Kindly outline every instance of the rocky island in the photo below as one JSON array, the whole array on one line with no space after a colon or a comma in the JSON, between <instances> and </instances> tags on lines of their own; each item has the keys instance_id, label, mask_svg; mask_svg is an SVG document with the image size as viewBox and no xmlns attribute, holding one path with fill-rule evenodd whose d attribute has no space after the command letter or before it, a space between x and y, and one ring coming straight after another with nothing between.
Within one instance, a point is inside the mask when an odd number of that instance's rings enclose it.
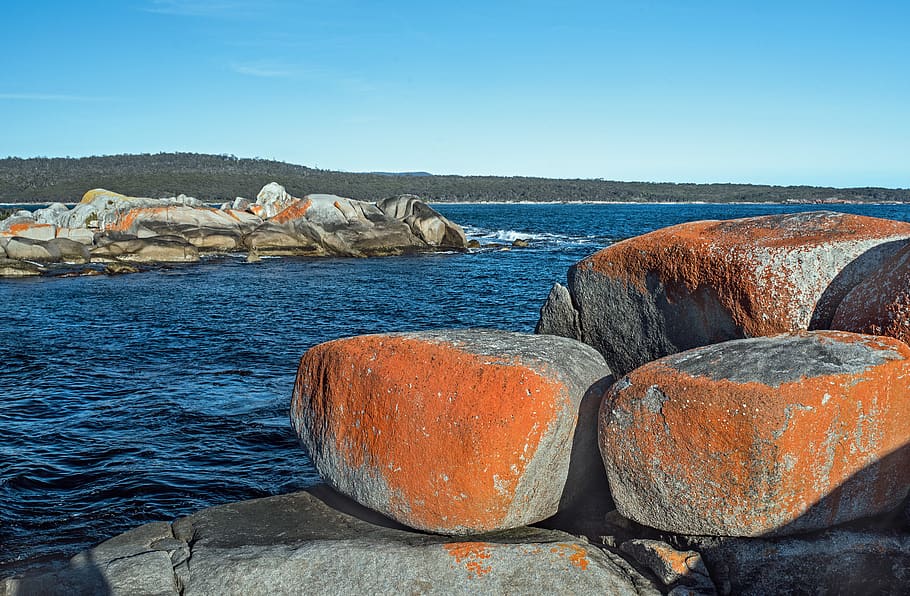
<instances>
[{"instance_id":1,"label":"rocky island","mask_svg":"<svg viewBox=\"0 0 910 596\"><path fill-rule=\"evenodd\" d=\"M611 245L570 268L567 287L557 283L543 307L536 334L464 329L366 335L329 341L309 349L301 358L290 402L291 425L326 484L304 492L217 506L180 519L143 525L74 557L65 567L0 582L0 594L81 594L470 593L495 594L570 593L706 595L719 594L905 594L910 584L910 362L908 297L910 224L865 217L818 212L683 224Z\"/></svg>"},{"instance_id":2,"label":"rocky island","mask_svg":"<svg viewBox=\"0 0 910 596\"><path fill-rule=\"evenodd\" d=\"M0 277L34 276L59 270L61 265L77 266L76 272L89 273L118 273L136 271L136 263L187 263L199 261L200 255L244 251L252 262L265 255L367 257L442 250L463 250L468 245L463 230L413 195L398 195L373 204L323 193L294 198L280 184L270 183L259 192L255 201L239 198L216 209L185 195L160 199L129 197L102 189L90 190L72 210L59 202L33 212L21 210L0 222ZM102 267L90 267L91 262Z\"/></svg>"}]
</instances>

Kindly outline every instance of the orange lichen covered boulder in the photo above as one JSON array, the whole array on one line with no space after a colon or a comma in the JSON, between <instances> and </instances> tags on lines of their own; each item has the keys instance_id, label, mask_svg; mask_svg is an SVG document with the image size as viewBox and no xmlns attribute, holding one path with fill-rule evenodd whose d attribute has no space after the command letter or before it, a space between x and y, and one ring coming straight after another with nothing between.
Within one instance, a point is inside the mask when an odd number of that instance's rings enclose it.
<instances>
[{"instance_id":1,"label":"orange lichen covered boulder","mask_svg":"<svg viewBox=\"0 0 910 596\"><path fill-rule=\"evenodd\" d=\"M676 354L642 366L616 383L603 401L600 418L600 446L616 507L623 516L659 529L688 535L739 536L785 535L825 528L844 522L889 511L902 504L910 485L910 347L895 339L831 331L819 331L731 341Z\"/></svg>"},{"instance_id":2,"label":"orange lichen covered boulder","mask_svg":"<svg viewBox=\"0 0 910 596\"><path fill-rule=\"evenodd\" d=\"M910 245L899 252L879 269L852 290L838 307L831 325L833 329L895 337L910 345Z\"/></svg>"},{"instance_id":3,"label":"orange lichen covered boulder","mask_svg":"<svg viewBox=\"0 0 910 596\"><path fill-rule=\"evenodd\" d=\"M855 286L910 240L910 223L831 212L812 212L767 216L725 221L700 221L669 227L612 245L573 266L569 274L570 306L577 311L578 338L600 350L615 374L623 374L647 362L678 351L728 340L812 329L827 329L840 301ZM566 309L564 299L560 307L543 308L539 330L573 329L573 314Z\"/></svg>"},{"instance_id":4,"label":"orange lichen covered boulder","mask_svg":"<svg viewBox=\"0 0 910 596\"><path fill-rule=\"evenodd\" d=\"M580 404L590 388L610 373L597 351L571 339L496 331L463 330L363 336L331 341L310 349L301 360L291 408L291 419L318 472L333 486L362 504L416 529L451 534L472 534L517 527L551 517L572 491L565 491L576 424L592 429L590 451L604 477L595 442L596 414L577 421Z\"/></svg>"}]
</instances>

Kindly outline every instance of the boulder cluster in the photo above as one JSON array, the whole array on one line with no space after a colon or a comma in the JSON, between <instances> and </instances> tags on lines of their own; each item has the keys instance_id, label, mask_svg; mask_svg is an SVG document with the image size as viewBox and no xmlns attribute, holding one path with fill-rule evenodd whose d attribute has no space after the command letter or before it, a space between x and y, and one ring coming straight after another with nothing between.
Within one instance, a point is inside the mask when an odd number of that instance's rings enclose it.
<instances>
[{"instance_id":1,"label":"boulder cluster","mask_svg":"<svg viewBox=\"0 0 910 596\"><path fill-rule=\"evenodd\" d=\"M557 284L542 308L536 335L490 330L446 330L347 337L312 347L301 359L291 404L291 423L327 485L310 491L213 508L170 524L146 525L81 555L57 573L6 581L8 593L93 581L157 593L328 593L340 589L386 593L578 593L639 594L906 593L910 584L910 451L910 348L907 344L910 223L819 212L678 225L612 245L571 267L567 287Z\"/></svg>"},{"instance_id":2,"label":"boulder cluster","mask_svg":"<svg viewBox=\"0 0 910 596\"><path fill-rule=\"evenodd\" d=\"M87 192L80 203L70 209L59 202L33 212L22 209L0 222L0 277L40 275L55 266L101 264L109 274L134 270L135 263L194 263L207 253L247 252L252 262L262 255L315 256L364 256L395 255L409 252L466 249L467 241L463 230L413 195L394 196L376 204L319 193L295 199L279 183L266 184L255 201L239 198L216 209L186 195L160 199L129 197L101 189ZM90 274L102 271L98 268L84 267L80 270Z\"/></svg>"}]
</instances>

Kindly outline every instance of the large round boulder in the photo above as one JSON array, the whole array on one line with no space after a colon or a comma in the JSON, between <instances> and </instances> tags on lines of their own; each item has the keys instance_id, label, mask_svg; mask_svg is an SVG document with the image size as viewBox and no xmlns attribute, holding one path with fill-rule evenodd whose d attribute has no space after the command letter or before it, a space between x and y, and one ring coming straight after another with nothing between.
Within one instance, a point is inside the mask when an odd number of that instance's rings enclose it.
<instances>
[{"instance_id":1,"label":"large round boulder","mask_svg":"<svg viewBox=\"0 0 910 596\"><path fill-rule=\"evenodd\" d=\"M894 337L910 344L910 246L904 248L878 270L851 290L838 307L831 325L834 329Z\"/></svg>"},{"instance_id":2,"label":"large round boulder","mask_svg":"<svg viewBox=\"0 0 910 596\"><path fill-rule=\"evenodd\" d=\"M731 341L672 355L640 367L616 383L603 400L600 419L600 446L615 503L621 515L659 529L688 535L741 536L783 535L814 530L892 510L902 503L910 486L910 347L895 339L831 331L819 331Z\"/></svg>"},{"instance_id":3,"label":"large round boulder","mask_svg":"<svg viewBox=\"0 0 910 596\"><path fill-rule=\"evenodd\" d=\"M292 422L319 473L333 486L363 504L409 526L423 530L449 534L472 534L516 527L550 517L584 491L566 490L574 435L591 430L591 446L576 446L579 460L592 459L599 463L582 481L597 483L597 474L604 476L595 441L596 415L579 420L579 409L588 390L610 374L600 354L584 344L564 338L482 330L459 330L352 337L321 344L309 350L301 360L291 407Z\"/></svg>"},{"instance_id":4,"label":"large round boulder","mask_svg":"<svg viewBox=\"0 0 910 596\"><path fill-rule=\"evenodd\" d=\"M910 240L910 223L830 212L808 212L757 217L726 221L701 221L669 227L612 245L575 265L568 274L571 303L577 311L580 339L598 349L616 374L624 374L649 361L679 351L726 340L829 327L836 308L847 293ZM544 308L539 328L559 330L567 326L564 297L556 295L564 304Z\"/></svg>"}]
</instances>

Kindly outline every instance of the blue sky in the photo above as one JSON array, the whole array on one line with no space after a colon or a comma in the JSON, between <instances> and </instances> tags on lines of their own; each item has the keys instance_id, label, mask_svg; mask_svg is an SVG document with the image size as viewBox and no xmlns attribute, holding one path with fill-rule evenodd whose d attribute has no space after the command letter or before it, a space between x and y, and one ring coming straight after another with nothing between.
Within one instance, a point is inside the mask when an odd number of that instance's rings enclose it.
<instances>
[{"instance_id":1,"label":"blue sky","mask_svg":"<svg viewBox=\"0 0 910 596\"><path fill-rule=\"evenodd\" d=\"M535 0L504 2L466 0L445 2L291 0L85 0L78 2L18 2L5 4L0 50L0 156L72 156L169 151L190 151L276 159L328 169L597 178L628 180L910 187L910 2L854 2L572 1Z\"/></svg>"}]
</instances>

